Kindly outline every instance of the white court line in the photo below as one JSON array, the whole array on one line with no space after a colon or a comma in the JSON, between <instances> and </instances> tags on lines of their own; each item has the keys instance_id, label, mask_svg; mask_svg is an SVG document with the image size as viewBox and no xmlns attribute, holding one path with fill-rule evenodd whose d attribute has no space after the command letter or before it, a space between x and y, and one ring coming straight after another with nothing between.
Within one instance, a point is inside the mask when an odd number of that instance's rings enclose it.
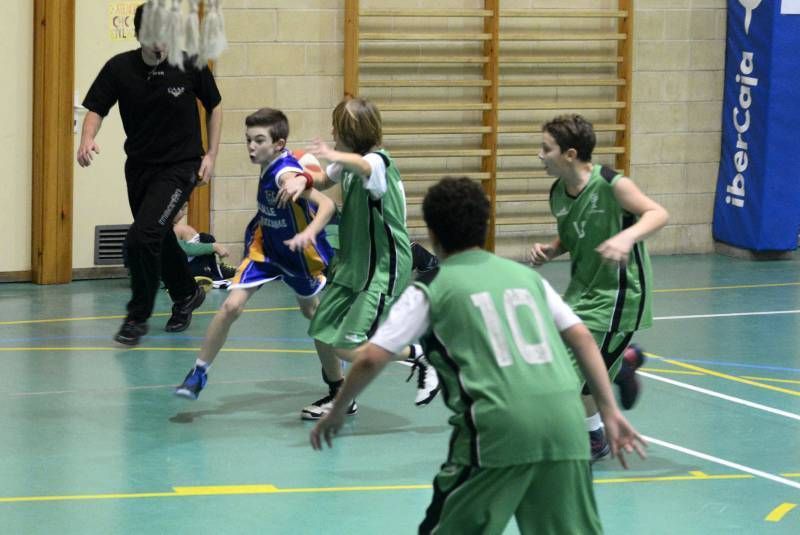
<instances>
[{"instance_id":1,"label":"white court line","mask_svg":"<svg viewBox=\"0 0 800 535\"><path fill-rule=\"evenodd\" d=\"M737 397L724 394L671 379L644 372L637 370L637 374L654 380L664 382L676 386L742 405L788 418L800 421L800 415L790 412L753 402Z\"/></svg>"},{"instance_id":2,"label":"white court line","mask_svg":"<svg viewBox=\"0 0 800 535\"><path fill-rule=\"evenodd\" d=\"M731 468L765 479L798 489L800 489L800 483L769 473L713 456L674 444L651 437L643 435L643 438L648 442L692 456L709 461Z\"/></svg>"},{"instance_id":3,"label":"white court line","mask_svg":"<svg viewBox=\"0 0 800 535\"><path fill-rule=\"evenodd\" d=\"M653 320L665 320L688 319L711 318L726 317L749 316L780 315L795 314L799 314L800 310L779 310L775 311L748 312L732 313L709 314L695 315L682 315L670 316L654 317Z\"/></svg>"}]
</instances>

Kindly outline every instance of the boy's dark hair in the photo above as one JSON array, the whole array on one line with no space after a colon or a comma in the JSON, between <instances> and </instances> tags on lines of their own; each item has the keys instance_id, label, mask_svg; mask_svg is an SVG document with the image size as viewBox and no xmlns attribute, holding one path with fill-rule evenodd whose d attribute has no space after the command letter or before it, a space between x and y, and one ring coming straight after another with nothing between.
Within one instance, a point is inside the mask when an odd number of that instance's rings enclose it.
<instances>
[{"instance_id":1,"label":"boy's dark hair","mask_svg":"<svg viewBox=\"0 0 800 535\"><path fill-rule=\"evenodd\" d=\"M596 144L596 138L592 124L580 115L576 114L567 114L556 117L542 125L542 132L546 131L554 138L562 153L571 148L576 150L578 159L585 162L591 161L592 153Z\"/></svg>"},{"instance_id":2,"label":"boy's dark hair","mask_svg":"<svg viewBox=\"0 0 800 535\"><path fill-rule=\"evenodd\" d=\"M282 111L276 109L264 107L247 116L245 120L246 127L268 127L273 143L281 139L288 140L289 132L289 128L288 119Z\"/></svg>"},{"instance_id":3,"label":"boy's dark hair","mask_svg":"<svg viewBox=\"0 0 800 535\"><path fill-rule=\"evenodd\" d=\"M423 201L423 215L426 225L433 233L443 249L448 254L474 247L481 247L485 244L490 214L490 202L479 183L465 177L446 177L429 189Z\"/></svg>"},{"instance_id":4,"label":"boy's dark hair","mask_svg":"<svg viewBox=\"0 0 800 535\"><path fill-rule=\"evenodd\" d=\"M341 101L332 112L332 125L340 140L356 153L363 155L369 152L372 148L380 145L382 141L382 121L380 113L375 105L365 99L357 97L348 97Z\"/></svg>"},{"instance_id":5,"label":"boy's dark hair","mask_svg":"<svg viewBox=\"0 0 800 535\"><path fill-rule=\"evenodd\" d=\"M143 14L143 9L144 11L145 4L141 4L135 9L134 20L134 24L135 36L138 37L141 26Z\"/></svg>"}]
</instances>

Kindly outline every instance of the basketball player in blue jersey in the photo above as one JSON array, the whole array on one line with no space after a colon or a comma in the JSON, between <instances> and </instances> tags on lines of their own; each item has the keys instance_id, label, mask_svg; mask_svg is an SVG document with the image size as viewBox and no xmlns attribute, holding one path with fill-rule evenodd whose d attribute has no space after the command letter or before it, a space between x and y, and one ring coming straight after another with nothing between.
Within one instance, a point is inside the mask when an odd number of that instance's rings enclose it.
<instances>
[{"instance_id":1,"label":"basketball player in blue jersey","mask_svg":"<svg viewBox=\"0 0 800 535\"><path fill-rule=\"evenodd\" d=\"M312 178L303 172L303 168L285 147L289 132L288 120L281 111L263 107L245 119L247 146L251 162L262 165L257 197L258 212L247 227L245 235L245 256L229 288L230 294L209 325L199 354L193 367L174 394L195 400L206 383L208 369L222 347L232 324L241 314L247 301L263 283L281 279L295 292L302 314L309 319L314 315L319 301L318 296L327 283L323 272L334 254L322 230L335 212L334 202L312 187ZM277 199L280 184L285 178L306 175L307 187L296 201L280 206Z\"/></svg>"}]
</instances>

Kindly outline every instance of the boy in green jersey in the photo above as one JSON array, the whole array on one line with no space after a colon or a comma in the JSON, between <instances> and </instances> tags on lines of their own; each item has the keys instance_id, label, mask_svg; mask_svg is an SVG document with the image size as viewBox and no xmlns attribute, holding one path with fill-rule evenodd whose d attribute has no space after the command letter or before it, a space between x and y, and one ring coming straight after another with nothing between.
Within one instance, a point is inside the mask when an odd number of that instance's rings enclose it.
<instances>
[{"instance_id":1,"label":"boy in green jersey","mask_svg":"<svg viewBox=\"0 0 800 535\"><path fill-rule=\"evenodd\" d=\"M637 451L644 458L643 441L617 408L599 351L590 333L547 282L531 269L480 249L486 238L490 204L480 185L466 178L446 178L428 190L423 205L424 219L441 266L425 274L406 289L372 339L357 350L357 357L329 414L314 427L310 439L315 450L330 442L344 422L348 401L360 393L407 342L421 336L427 357L439 374L445 403L454 413L449 421L453 428L447 460L435 478L433 500L419 529L420 533L460 534L500 534L514 515L521 534L602 533L594 499L577 377L564 342L572 349L600 408L612 449L626 467L623 452Z\"/></svg>"},{"instance_id":2,"label":"boy in green jersey","mask_svg":"<svg viewBox=\"0 0 800 535\"><path fill-rule=\"evenodd\" d=\"M652 326L652 275L649 256L643 240L666 224L669 215L664 208L641 192L634 182L611 169L591 162L596 140L592 125L579 115L562 115L544 124L542 143L539 155L548 174L557 178L550 191L550 208L557 220L558 236L550 243L534 243L530 253L532 263L538 266L566 252L571 254L571 278L564 299L590 330L600 349L611 379L617 379L624 408L631 408L639 388L633 371L642 363L641 352L629 343L635 331ZM584 387L583 396L594 461L607 455L610 449L604 437L601 420L588 388ZM633 365L627 362L626 353L633 358Z\"/></svg>"},{"instance_id":3,"label":"boy in green jersey","mask_svg":"<svg viewBox=\"0 0 800 535\"><path fill-rule=\"evenodd\" d=\"M301 419L315 420L325 416L343 382L340 359L351 361L354 355L353 351L373 334L385 312L408 284L411 278L412 252L406 226L406 200L401 176L391 156L382 146L382 123L379 111L371 102L360 98L348 98L338 104L332 114L334 149L317 139L308 150L320 160L330 162L324 172L312 173L314 185L321 190L341 183L343 199L339 224L339 248L332 266L332 277L309 328L309 334L314 340L322 366L323 379L330 389L327 395L301 410ZM409 344L397 358L413 364L412 372L418 371L416 405L427 405L439 391L439 385L435 371L429 367L419 344ZM287 201L308 186L301 179L283 184L281 200ZM350 416L358 411L355 400L351 399L347 412Z\"/></svg>"}]
</instances>

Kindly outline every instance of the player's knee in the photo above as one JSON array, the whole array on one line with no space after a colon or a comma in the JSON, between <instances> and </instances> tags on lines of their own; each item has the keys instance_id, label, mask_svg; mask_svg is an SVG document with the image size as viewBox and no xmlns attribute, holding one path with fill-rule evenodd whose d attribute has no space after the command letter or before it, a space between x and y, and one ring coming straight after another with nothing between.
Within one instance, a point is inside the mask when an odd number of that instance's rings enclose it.
<instances>
[{"instance_id":1,"label":"player's knee","mask_svg":"<svg viewBox=\"0 0 800 535\"><path fill-rule=\"evenodd\" d=\"M317 308L318 302L315 301L310 303L301 303L300 306L301 312L305 318L311 320L315 313Z\"/></svg>"},{"instance_id":2,"label":"player's knee","mask_svg":"<svg viewBox=\"0 0 800 535\"><path fill-rule=\"evenodd\" d=\"M222 305L220 310L225 317L232 321L238 318L242 313L244 309L245 303L241 301L231 299L227 299Z\"/></svg>"}]
</instances>

